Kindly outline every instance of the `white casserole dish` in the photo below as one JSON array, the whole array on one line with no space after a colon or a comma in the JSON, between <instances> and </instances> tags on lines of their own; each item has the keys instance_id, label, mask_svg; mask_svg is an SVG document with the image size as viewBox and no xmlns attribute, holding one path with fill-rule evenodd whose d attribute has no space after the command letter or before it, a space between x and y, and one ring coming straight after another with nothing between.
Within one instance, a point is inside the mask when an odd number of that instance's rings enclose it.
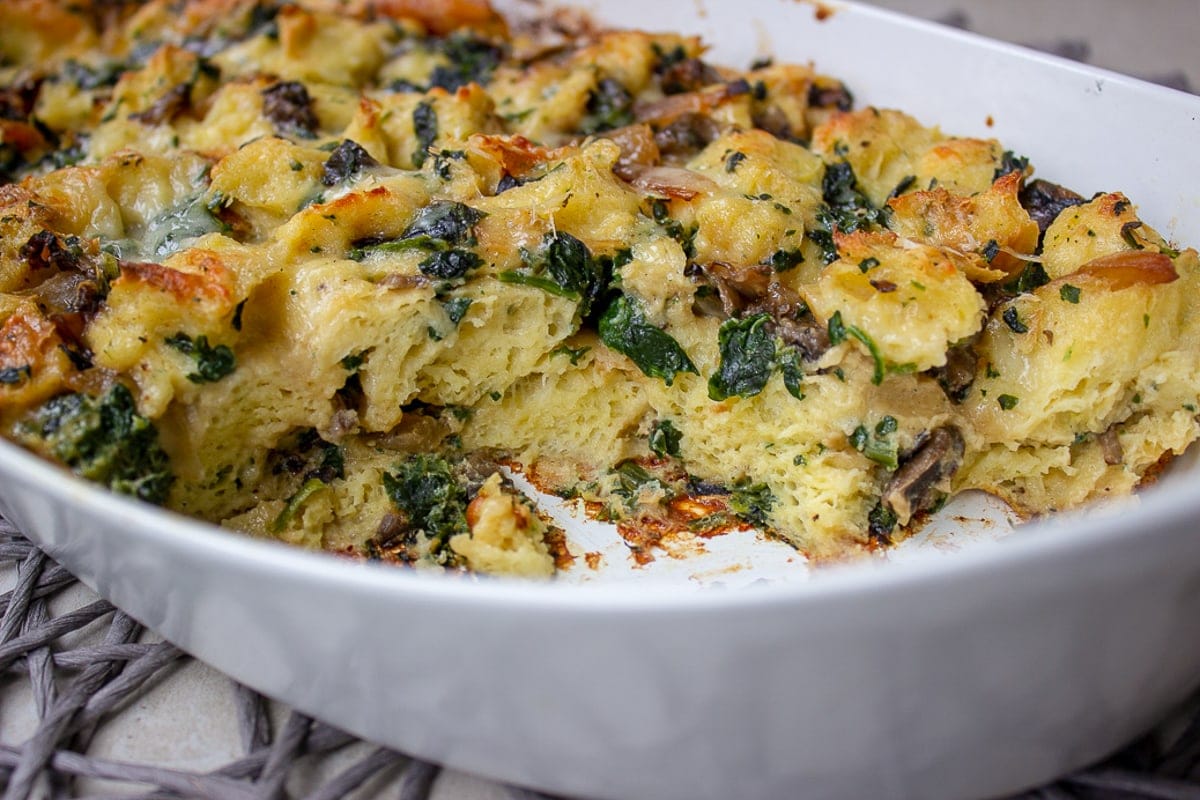
<instances>
[{"instance_id":1,"label":"white casserole dish","mask_svg":"<svg viewBox=\"0 0 1200 800\"><path fill-rule=\"evenodd\" d=\"M928 537L898 559L825 570L798 580L764 582L737 589L691 589L688 576L551 585L445 578L350 562L244 538L116 497L70 477L5 442L0 442L0 510L102 594L193 654L260 690L368 738L462 769L551 791L595 797L952 797L997 795L1038 783L1098 758L1147 727L1200 682L1200 515L1200 461L1187 456L1132 509L1058 518L998 540L978 524L946 552L944 537ZM831 6L831 16L793 0L744 0L736 5L692 0L610 0L583 6L613 23L700 33L715 46L712 61L743 65L761 54L806 62L847 81L860 103L899 107L952 133L992 136L1031 158L1041 176L1083 193L1120 188L1163 235L1185 244L1200 245L1199 99L848 3Z\"/></svg>"}]
</instances>

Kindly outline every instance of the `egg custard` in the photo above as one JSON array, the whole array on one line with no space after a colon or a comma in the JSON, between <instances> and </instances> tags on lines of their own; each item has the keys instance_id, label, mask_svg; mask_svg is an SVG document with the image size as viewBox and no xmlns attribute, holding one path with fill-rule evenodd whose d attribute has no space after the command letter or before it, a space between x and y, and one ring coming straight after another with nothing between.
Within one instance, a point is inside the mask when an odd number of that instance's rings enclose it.
<instances>
[{"instance_id":1,"label":"egg custard","mask_svg":"<svg viewBox=\"0 0 1200 800\"><path fill-rule=\"evenodd\" d=\"M282 4L262 0L16 0L0 6L0 422L5 436L91 480L196 518L313 548L428 566L536 576L552 575L565 544L498 470L507 463L631 531L674 525L690 531L758 525L819 560L898 540L950 495L976 488L1031 516L1131 492L1197 438L1200 383L1200 268L1195 251L1169 245L1119 192L1087 198L1034 177L1030 163L993 140L951 137L897 110L855 107L847 86L806 66L761 61L742 71L709 63L696 37L594 29L564 18L513 31L483 0L304 0Z\"/></svg>"}]
</instances>

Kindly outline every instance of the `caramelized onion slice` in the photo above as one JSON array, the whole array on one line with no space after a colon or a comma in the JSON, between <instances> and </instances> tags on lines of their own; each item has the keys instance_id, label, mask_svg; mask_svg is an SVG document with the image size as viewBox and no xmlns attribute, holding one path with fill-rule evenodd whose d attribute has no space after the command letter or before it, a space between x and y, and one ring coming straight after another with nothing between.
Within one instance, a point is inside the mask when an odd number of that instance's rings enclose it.
<instances>
[{"instance_id":1,"label":"caramelized onion slice","mask_svg":"<svg viewBox=\"0 0 1200 800\"><path fill-rule=\"evenodd\" d=\"M673 198L688 201L701 194L710 194L718 188L716 183L704 175L684 168L665 166L644 166L630 164L619 173L620 177L647 194L662 198Z\"/></svg>"},{"instance_id":2,"label":"caramelized onion slice","mask_svg":"<svg viewBox=\"0 0 1200 800\"><path fill-rule=\"evenodd\" d=\"M1081 267L1071 275L1066 276L1061 280L1066 280L1074 276L1086 276L1101 281L1112 292L1138 285L1148 286L1173 282L1179 277L1170 258L1161 252L1140 251L1123 251L1094 259Z\"/></svg>"}]
</instances>

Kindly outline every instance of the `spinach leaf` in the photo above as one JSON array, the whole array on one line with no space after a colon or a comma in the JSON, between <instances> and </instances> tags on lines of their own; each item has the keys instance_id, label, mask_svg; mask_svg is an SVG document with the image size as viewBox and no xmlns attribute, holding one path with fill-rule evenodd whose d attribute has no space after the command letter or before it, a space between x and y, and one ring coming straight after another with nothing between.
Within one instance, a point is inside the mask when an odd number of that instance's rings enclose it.
<instances>
[{"instance_id":1,"label":"spinach leaf","mask_svg":"<svg viewBox=\"0 0 1200 800\"><path fill-rule=\"evenodd\" d=\"M581 318L589 315L595 302L608 285L612 269L611 260L594 258L585 244L571 234L559 231L545 235L540 249L533 253L525 253L525 265L520 271L506 271L499 276L503 282L533 286L553 294L579 301Z\"/></svg>"},{"instance_id":2,"label":"spinach leaf","mask_svg":"<svg viewBox=\"0 0 1200 800\"><path fill-rule=\"evenodd\" d=\"M830 263L838 258L832 234L836 230L847 233L883 224L887 210L875 207L860 189L852 167L847 161L841 161L827 166L822 183L824 205L818 209L815 229L809 232L809 237L821 248L826 263Z\"/></svg>"},{"instance_id":3,"label":"spinach leaf","mask_svg":"<svg viewBox=\"0 0 1200 800\"><path fill-rule=\"evenodd\" d=\"M439 65L433 70L429 83L430 87L441 87L452 93L461 87L473 82L486 87L494 71L504 57L504 52L501 47L476 37L469 32L456 32L442 40L439 48L449 61L449 65Z\"/></svg>"},{"instance_id":4,"label":"spinach leaf","mask_svg":"<svg viewBox=\"0 0 1200 800\"><path fill-rule=\"evenodd\" d=\"M416 454L397 465L395 472L385 472L382 479L385 490L395 506L404 512L412 529L422 532L431 539L431 549L437 552L452 535L469 532L465 513L468 500L466 490L456 477L450 464L446 459L436 455Z\"/></svg>"},{"instance_id":5,"label":"spinach leaf","mask_svg":"<svg viewBox=\"0 0 1200 800\"><path fill-rule=\"evenodd\" d=\"M364 169L380 165L362 146L350 139L345 139L332 151L323 168L322 183L327 186L333 186L351 179Z\"/></svg>"},{"instance_id":6,"label":"spinach leaf","mask_svg":"<svg viewBox=\"0 0 1200 800\"><path fill-rule=\"evenodd\" d=\"M633 108L633 96L621 83L611 78L604 78L599 81L595 89L591 91L586 107L587 113L580 124L580 132L589 135L630 125L634 121Z\"/></svg>"},{"instance_id":7,"label":"spinach leaf","mask_svg":"<svg viewBox=\"0 0 1200 800\"><path fill-rule=\"evenodd\" d=\"M457 249L434 252L418 264L418 268L423 274L433 277L450 280L463 277L468 271L481 265L483 261L477 254L469 250Z\"/></svg>"},{"instance_id":8,"label":"spinach leaf","mask_svg":"<svg viewBox=\"0 0 1200 800\"><path fill-rule=\"evenodd\" d=\"M708 393L711 400L720 401L734 395L745 397L751 397L761 392L774 370L776 350L774 339L765 326L771 317L764 313L724 322L719 331L720 364L717 372L710 377L708 384Z\"/></svg>"},{"instance_id":9,"label":"spinach leaf","mask_svg":"<svg viewBox=\"0 0 1200 800\"><path fill-rule=\"evenodd\" d=\"M215 382L232 373L235 368L235 355L227 345L210 346L206 335L197 336L194 340L180 331L164 340L166 344L192 357L196 365L196 371L187 375L188 380L197 384Z\"/></svg>"},{"instance_id":10,"label":"spinach leaf","mask_svg":"<svg viewBox=\"0 0 1200 800\"><path fill-rule=\"evenodd\" d=\"M646 376L662 378L667 386L671 386L676 375L682 372L698 374L696 367L683 349L668 333L647 323L633 300L621 293L608 307L599 321L599 333L601 341L611 349L629 357Z\"/></svg>"},{"instance_id":11,"label":"spinach leaf","mask_svg":"<svg viewBox=\"0 0 1200 800\"><path fill-rule=\"evenodd\" d=\"M733 484L729 505L731 510L739 517L753 525L761 527L767 525L768 516L776 501L775 497L766 483L751 483L750 478L741 478Z\"/></svg>"},{"instance_id":12,"label":"spinach leaf","mask_svg":"<svg viewBox=\"0 0 1200 800\"><path fill-rule=\"evenodd\" d=\"M661 420L656 422L650 433L648 443L652 452L661 457L680 457L680 443L683 435L670 420Z\"/></svg>"},{"instance_id":13,"label":"spinach leaf","mask_svg":"<svg viewBox=\"0 0 1200 800\"><path fill-rule=\"evenodd\" d=\"M451 245L469 243L473 226L485 217L485 213L458 202L448 201L438 201L430 204L419 211L416 217L400 238L406 240L425 237L429 240L441 240Z\"/></svg>"},{"instance_id":14,"label":"spinach leaf","mask_svg":"<svg viewBox=\"0 0 1200 800\"><path fill-rule=\"evenodd\" d=\"M438 119L436 111L430 102L420 102L413 111L412 118L414 132L418 145L412 156L414 165L419 168L423 165L438 134Z\"/></svg>"}]
</instances>

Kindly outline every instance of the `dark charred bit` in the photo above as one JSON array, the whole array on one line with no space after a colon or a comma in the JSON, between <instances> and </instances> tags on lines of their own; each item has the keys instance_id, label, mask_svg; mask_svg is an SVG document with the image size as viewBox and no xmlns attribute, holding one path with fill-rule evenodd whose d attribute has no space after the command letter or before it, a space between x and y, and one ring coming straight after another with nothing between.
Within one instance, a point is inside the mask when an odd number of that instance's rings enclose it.
<instances>
[{"instance_id":1,"label":"dark charred bit","mask_svg":"<svg viewBox=\"0 0 1200 800\"><path fill-rule=\"evenodd\" d=\"M80 269L81 253L65 247L60 239L53 233L44 229L30 238L20 249L19 255L34 271L52 268L62 271L75 271Z\"/></svg>"},{"instance_id":2,"label":"dark charred bit","mask_svg":"<svg viewBox=\"0 0 1200 800\"><path fill-rule=\"evenodd\" d=\"M1124 456L1123 449L1118 436L1118 432L1116 427L1111 427L1097 436L1097 440L1104 458L1105 463L1110 466L1115 466L1123 464L1124 460Z\"/></svg>"},{"instance_id":3,"label":"dark charred bit","mask_svg":"<svg viewBox=\"0 0 1200 800\"><path fill-rule=\"evenodd\" d=\"M327 186L334 186L348 179L365 168L380 165L362 146L350 139L345 139L332 151L323 168L322 183Z\"/></svg>"},{"instance_id":4,"label":"dark charred bit","mask_svg":"<svg viewBox=\"0 0 1200 800\"><path fill-rule=\"evenodd\" d=\"M956 403L961 403L968 395L975 378L978 367L978 357L971 344L967 343L951 347L947 352L947 362L944 366L931 370L931 374L935 377L948 398Z\"/></svg>"},{"instance_id":5,"label":"dark charred bit","mask_svg":"<svg viewBox=\"0 0 1200 800\"><path fill-rule=\"evenodd\" d=\"M1085 203L1085 198L1068 189L1048 181L1037 179L1026 184L1019 192L1019 202L1039 227L1039 249L1041 245L1041 239L1050 225L1064 209Z\"/></svg>"},{"instance_id":6,"label":"dark charred bit","mask_svg":"<svg viewBox=\"0 0 1200 800\"><path fill-rule=\"evenodd\" d=\"M699 113L689 112L682 115L655 133L654 138L662 155L688 155L699 151L716 139L721 134L718 124L709 117Z\"/></svg>"},{"instance_id":7,"label":"dark charred bit","mask_svg":"<svg viewBox=\"0 0 1200 800\"><path fill-rule=\"evenodd\" d=\"M274 125L278 133L294 135L303 138L315 138L319 123L312 107L312 100L304 84L296 81L287 81L274 84L261 92L263 100L263 113Z\"/></svg>"},{"instance_id":8,"label":"dark charred bit","mask_svg":"<svg viewBox=\"0 0 1200 800\"><path fill-rule=\"evenodd\" d=\"M902 462L901 466L885 487L882 496L882 504L893 513L900 524L907 524L914 514L933 508L945 493L941 486L954 475L961 465L965 451L965 444L961 433L954 426L945 426L922 434L918 439L915 447Z\"/></svg>"},{"instance_id":9,"label":"dark charred bit","mask_svg":"<svg viewBox=\"0 0 1200 800\"><path fill-rule=\"evenodd\" d=\"M838 83L830 85L822 85L814 84L809 88L808 103L810 107L827 108L835 108L841 111L849 111L853 106L853 96L843 83Z\"/></svg>"},{"instance_id":10,"label":"dark charred bit","mask_svg":"<svg viewBox=\"0 0 1200 800\"><path fill-rule=\"evenodd\" d=\"M663 72L661 78L661 86L663 93L668 95L692 92L721 81L721 74L700 59L696 58L687 58L672 65Z\"/></svg>"},{"instance_id":11,"label":"dark charred bit","mask_svg":"<svg viewBox=\"0 0 1200 800\"><path fill-rule=\"evenodd\" d=\"M183 83L175 86L160 97L146 110L130 115L130 119L149 125L158 125L170 122L181 113L191 107L191 84Z\"/></svg>"},{"instance_id":12,"label":"dark charred bit","mask_svg":"<svg viewBox=\"0 0 1200 800\"><path fill-rule=\"evenodd\" d=\"M26 78L11 85L0 87L0 119L13 120L27 120L33 112L43 79Z\"/></svg>"}]
</instances>

